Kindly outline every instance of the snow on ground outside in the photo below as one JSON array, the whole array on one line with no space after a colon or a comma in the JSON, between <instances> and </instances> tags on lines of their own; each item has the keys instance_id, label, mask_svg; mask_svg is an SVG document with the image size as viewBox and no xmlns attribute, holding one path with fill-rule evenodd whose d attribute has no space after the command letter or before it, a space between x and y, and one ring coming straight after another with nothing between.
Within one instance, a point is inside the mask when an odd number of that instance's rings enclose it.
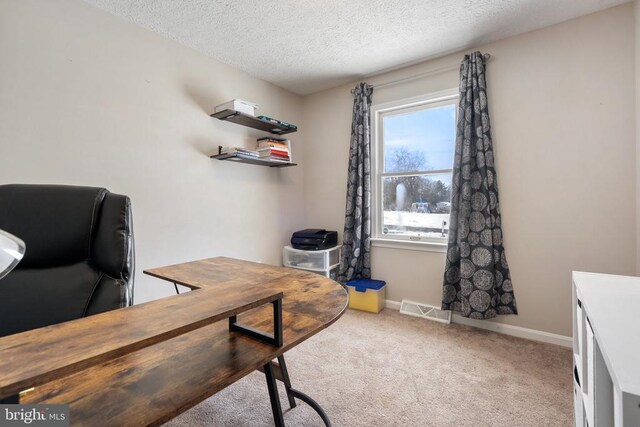
<instances>
[{"instance_id":1,"label":"snow on ground outside","mask_svg":"<svg viewBox=\"0 0 640 427\"><path fill-rule=\"evenodd\" d=\"M446 221L445 230L449 229L449 214L434 214L413 212L401 211L384 211L384 227L387 228L389 235L394 234L417 235L438 237L442 236L441 230L443 226L443 221Z\"/></svg>"}]
</instances>

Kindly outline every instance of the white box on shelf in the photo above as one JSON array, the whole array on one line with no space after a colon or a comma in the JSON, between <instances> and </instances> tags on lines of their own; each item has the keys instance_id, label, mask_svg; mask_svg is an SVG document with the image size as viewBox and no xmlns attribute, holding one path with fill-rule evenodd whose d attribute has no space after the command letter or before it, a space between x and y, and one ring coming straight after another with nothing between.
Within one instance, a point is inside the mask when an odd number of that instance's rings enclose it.
<instances>
[{"instance_id":1,"label":"white box on shelf","mask_svg":"<svg viewBox=\"0 0 640 427\"><path fill-rule=\"evenodd\" d=\"M305 250L295 249L291 246L285 246L283 249L283 266L310 270L321 270L325 271L330 270L340 263L341 255L341 245L340 245L324 250Z\"/></svg>"},{"instance_id":2,"label":"white box on shelf","mask_svg":"<svg viewBox=\"0 0 640 427\"><path fill-rule=\"evenodd\" d=\"M253 103L239 99L233 99L233 100L226 102L215 107L215 111L216 113L227 109L236 111L253 116L255 115L255 111L258 107L258 104Z\"/></svg>"}]
</instances>

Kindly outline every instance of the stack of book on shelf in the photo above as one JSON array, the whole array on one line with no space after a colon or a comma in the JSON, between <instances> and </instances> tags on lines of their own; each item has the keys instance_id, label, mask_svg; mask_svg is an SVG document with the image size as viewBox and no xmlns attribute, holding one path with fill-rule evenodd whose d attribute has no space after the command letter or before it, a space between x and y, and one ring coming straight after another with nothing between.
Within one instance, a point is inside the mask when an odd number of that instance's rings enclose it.
<instances>
[{"instance_id":1,"label":"stack of book on shelf","mask_svg":"<svg viewBox=\"0 0 640 427\"><path fill-rule=\"evenodd\" d=\"M239 147L222 147L219 152L220 155L226 154L229 155L234 155L238 157L241 157L253 159L259 159L261 154L257 151L251 150Z\"/></svg>"},{"instance_id":2,"label":"stack of book on shelf","mask_svg":"<svg viewBox=\"0 0 640 427\"><path fill-rule=\"evenodd\" d=\"M260 159L275 161L287 162L291 162L290 147L287 140L271 137L265 137L257 140L257 149Z\"/></svg>"}]
</instances>

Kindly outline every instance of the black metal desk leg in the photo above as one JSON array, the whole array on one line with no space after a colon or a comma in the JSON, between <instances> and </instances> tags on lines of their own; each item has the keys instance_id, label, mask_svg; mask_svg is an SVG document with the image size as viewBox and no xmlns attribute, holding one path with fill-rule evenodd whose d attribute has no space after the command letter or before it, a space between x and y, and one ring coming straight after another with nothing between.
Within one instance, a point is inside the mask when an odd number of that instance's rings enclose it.
<instances>
[{"instance_id":1,"label":"black metal desk leg","mask_svg":"<svg viewBox=\"0 0 640 427\"><path fill-rule=\"evenodd\" d=\"M291 389L290 392L292 396L305 402L316 411L323 421L326 427L331 427L330 421L327 415L319 404L314 400L306 394L294 389Z\"/></svg>"},{"instance_id":2,"label":"black metal desk leg","mask_svg":"<svg viewBox=\"0 0 640 427\"><path fill-rule=\"evenodd\" d=\"M238 324L236 315L229 317L229 330L233 332L237 332L268 343L280 347L283 345L283 334L282 311L282 302L281 297L271 302L273 305L274 327L274 331L273 335L266 333L262 331L246 325Z\"/></svg>"},{"instance_id":3,"label":"black metal desk leg","mask_svg":"<svg viewBox=\"0 0 640 427\"><path fill-rule=\"evenodd\" d=\"M296 406L294 398L300 399L316 411L323 421L326 427L331 427L330 421L327 415L321 406L317 402L307 395L291 387L290 380L283 355L278 357L278 364L282 375L282 379L285 384L287 395L292 408ZM278 404L279 406L279 399Z\"/></svg>"},{"instance_id":4,"label":"black metal desk leg","mask_svg":"<svg viewBox=\"0 0 640 427\"><path fill-rule=\"evenodd\" d=\"M291 382L289 377L288 372L284 358L282 355L277 358L281 373L282 373L282 379L284 383L289 403L291 409L295 408L296 406L295 398L291 392L292 387L291 386Z\"/></svg>"},{"instance_id":5,"label":"black metal desk leg","mask_svg":"<svg viewBox=\"0 0 640 427\"><path fill-rule=\"evenodd\" d=\"M283 416L278 393L276 380L273 366L269 361L263 368L265 373L267 384L271 405L274 421L275 427L284 427L284 423Z\"/></svg>"}]
</instances>

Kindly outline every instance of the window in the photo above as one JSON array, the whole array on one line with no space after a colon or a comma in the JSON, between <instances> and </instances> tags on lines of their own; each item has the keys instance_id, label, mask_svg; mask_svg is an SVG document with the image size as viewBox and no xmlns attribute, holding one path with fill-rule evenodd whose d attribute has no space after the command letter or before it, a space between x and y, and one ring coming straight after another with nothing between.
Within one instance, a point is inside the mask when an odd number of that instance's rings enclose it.
<instances>
[{"instance_id":1,"label":"window","mask_svg":"<svg viewBox=\"0 0 640 427\"><path fill-rule=\"evenodd\" d=\"M372 161L373 199L373 237L379 241L398 241L445 244L448 237L452 171L454 155L458 96L457 89L427 96L372 107L374 148Z\"/></svg>"}]
</instances>

